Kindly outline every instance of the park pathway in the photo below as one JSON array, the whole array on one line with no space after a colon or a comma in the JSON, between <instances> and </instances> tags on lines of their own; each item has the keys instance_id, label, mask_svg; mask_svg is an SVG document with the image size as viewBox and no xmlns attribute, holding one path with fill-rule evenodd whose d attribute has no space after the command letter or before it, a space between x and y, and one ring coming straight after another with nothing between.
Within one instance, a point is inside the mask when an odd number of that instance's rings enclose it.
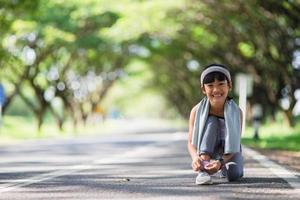
<instances>
[{"instance_id":1,"label":"park pathway","mask_svg":"<svg viewBox=\"0 0 300 200\"><path fill-rule=\"evenodd\" d=\"M13 199L86 199L185 199L189 200L194 199L210 200L221 199L236 199L249 200L268 199L272 200L293 199L300 199L300 175L290 171L270 161L248 148L243 148L245 168L245 177L239 182L228 183L225 179L213 177L214 184L207 186L198 186L193 183L196 175L190 168L190 160L186 148L186 132L177 132L173 130L160 132L120 133L98 137L94 136L73 139L33 141L17 145L1 146L0 151L0 199L6 200Z\"/></svg>"}]
</instances>

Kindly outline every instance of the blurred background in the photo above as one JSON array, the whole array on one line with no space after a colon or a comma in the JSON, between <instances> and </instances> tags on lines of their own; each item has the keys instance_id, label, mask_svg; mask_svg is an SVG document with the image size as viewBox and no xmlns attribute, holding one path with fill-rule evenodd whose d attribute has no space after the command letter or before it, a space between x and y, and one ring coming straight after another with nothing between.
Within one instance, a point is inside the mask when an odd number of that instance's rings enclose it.
<instances>
[{"instance_id":1,"label":"blurred background","mask_svg":"<svg viewBox=\"0 0 300 200\"><path fill-rule=\"evenodd\" d=\"M62 137L72 137L84 134L99 134L113 130L122 130L124 126L155 128L169 127L187 129L190 109L201 100L202 95L199 89L199 76L204 67L211 63L222 63L229 67L233 77L246 74L248 86L247 95L246 130L243 136L243 143L252 146L271 149L300 150L300 25L300 0L233 0L113 0L0 0L0 100L1 108L0 143L33 138ZM239 93L235 88L230 94L238 103ZM237 88L244 80L235 78L233 84Z\"/></svg>"}]
</instances>

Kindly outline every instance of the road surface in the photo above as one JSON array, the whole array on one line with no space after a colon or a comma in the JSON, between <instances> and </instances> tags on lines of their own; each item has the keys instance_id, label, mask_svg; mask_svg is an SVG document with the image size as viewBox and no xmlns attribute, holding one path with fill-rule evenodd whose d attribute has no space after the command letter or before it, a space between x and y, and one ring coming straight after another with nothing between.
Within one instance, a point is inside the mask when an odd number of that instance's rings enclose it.
<instances>
[{"instance_id":1,"label":"road surface","mask_svg":"<svg viewBox=\"0 0 300 200\"><path fill-rule=\"evenodd\" d=\"M230 199L256 200L261 199L279 200L286 199L300 199L300 175L290 171L268 160L250 149L244 148L245 166L245 177L239 182L228 183L225 179L213 177L214 184L207 186L198 186L194 184L196 174L190 168L190 160L186 148L186 132L161 132L157 131L154 133L140 133L112 134L98 137L94 136L73 139L45 140L32 141L17 145L1 146L0 151L0 199L6 200L13 199L86 199L173 199L199 199L203 200Z\"/></svg>"}]
</instances>

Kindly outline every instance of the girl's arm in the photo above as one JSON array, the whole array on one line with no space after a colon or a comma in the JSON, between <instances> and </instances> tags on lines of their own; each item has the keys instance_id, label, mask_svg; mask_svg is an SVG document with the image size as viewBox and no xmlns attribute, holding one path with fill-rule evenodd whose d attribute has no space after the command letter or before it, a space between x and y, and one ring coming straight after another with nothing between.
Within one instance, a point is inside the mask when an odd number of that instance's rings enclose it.
<instances>
[{"instance_id":1,"label":"girl's arm","mask_svg":"<svg viewBox=\"0 0 300 200\"><path fill-rule=\"evenodd\" d=\"M191 111L189 121L189 125L188 140L187 147L190 155L192 159L192 167L194 171L199 171L201 167L201 160L198 154L197 155L197 150L192 143L192 137L194 124L195 118L197 107L195 106Z\"/></svg>"},{"instance_id":2,"label":"girl's arm","mask_svg":"<svg viewBox=\"0 0 300 200\"><path fill-rule=\"evenodd\" d=\"M220 169L222 165L220 161L219 160L215 160L211 162L205 167L205 168L208 174L212 174L216 173L219 169L220 171ZM232 153L228 154L224 154L222 157L224 161L224 163L226 163L231 160L231 158L235 155Z\"/></svg>"}]
</instances>

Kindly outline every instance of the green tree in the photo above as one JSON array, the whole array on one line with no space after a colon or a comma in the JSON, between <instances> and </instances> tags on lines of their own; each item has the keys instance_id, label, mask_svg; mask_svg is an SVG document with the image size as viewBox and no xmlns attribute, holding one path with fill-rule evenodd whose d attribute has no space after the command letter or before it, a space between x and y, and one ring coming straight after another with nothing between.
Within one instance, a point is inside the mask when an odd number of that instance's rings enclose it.
<instances>
[{"instance_id":1,"label":"green tree","mask_svg":"<svg viewBox=\"0 0 300 200\"><path fill-rule=\"evenodd\" d=\"M272 114L281 109L286 115L290 125L294 125L292 110L296 102L294 92L297 87L294 83L294 69L292 65L293 54L299 47L295 42L299 35L299 26L296 26L300 16L296 14L299 8L299 1L250 1L203 1L189 0L185 6L174 12L169 13L169 18L182 25L175 35L170 37L149 32L140 38L141 45L150 50L152 56L147 59L153 64L154 73L157 73L155 84L165 92L166 96L177 108L182 115L187 117L191 107L199 101L199 89L198 77L202 67L210 63L222 63L228 65L231 69L233 76L240 71L251 74L254 78L255 83L253 101L259 96L261 102L267 110L266 113ZM287 96L290 100L290 107L284 111L280 105L280 100L280 99Z\"/></svg>"},{"instance_id":2,"label":"green tree","mask_svg":"<svg viewBox=\"0 0 300 200\"><path fill-rule=\"evenodd\" d=\"M66 115L67 109L72 117L75 110L82 110L77 108L84 102L79 101L74 94L79 92L73 90L68 82L68 74L75 73L80 79L84 79L88 72L93 72L98 73L115 71L122 68L126 61L126 53L122 44L116 44L104 38L98 34L101 29L109 27L117 21L118 15L112 12L106 11L102 11L88 12L90 3L78 2L67 4L63 4L59 1L44 1L37 8L36 13L31 15L25 20L16 20L12 22L12 29L8 32L6 41L13 37L15 41L14 49L17 53L14 57L15 61L6 67L7 69L6 73L10 73L9 82L15 85L15 91L31 109L36 117L38 122L38 130L42 126L45 114L49 110L57 121L59 127L62 128ZM51 100L56 96L64 103L64 110L60 115L52 106ZM112 84L114 80L110 78L105 80L102 86L96 90L103 96ZM31 92L28 96L24 87L31 88ZM6 49L9 54L10 42L8 40ZM83 98L88 101L89 92ZM84 113L80 113L81 117L84 117ZM84 88L85 86L79 85Z\"/></svg>"}]
</instances>

